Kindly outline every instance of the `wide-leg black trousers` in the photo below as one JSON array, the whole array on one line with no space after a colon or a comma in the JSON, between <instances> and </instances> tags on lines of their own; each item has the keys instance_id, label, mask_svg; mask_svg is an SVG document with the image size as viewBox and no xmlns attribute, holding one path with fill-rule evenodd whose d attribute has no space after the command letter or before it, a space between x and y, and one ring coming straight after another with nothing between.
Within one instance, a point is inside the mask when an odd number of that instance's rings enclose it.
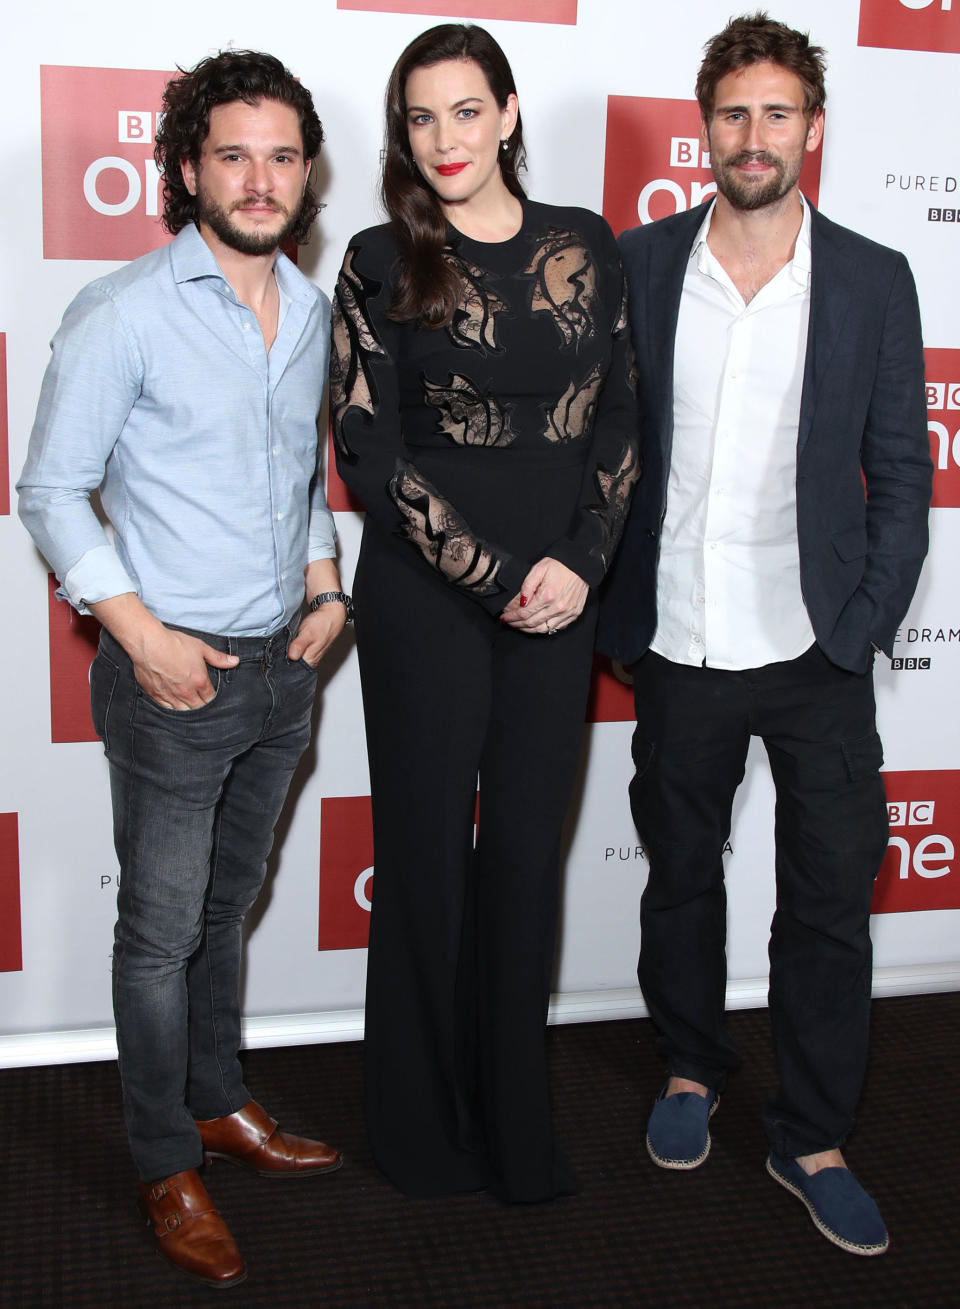
<instances>
[{"instance_id":1,"label":"wide-leg black trousers","mask_svg":"<svg viewBox=\"0 0 960 1309\"><path fill-rule=\"evenodd\" d=\"M355 583L357 635L371 777L375 856L366 1002L365 1100L368 1131L377 1164L400 1189L416 1197L488 1189L509 1200L536 1201L577 1190L576 1176L553 1139L544 1040L555 944L560 836L579 760L596 616L592 597L581 620L553 638L514 632L425 568L407 546L366 527ZM479 824L473 839L479 787Z\"/></svg>"},{"instance_id":2,"label":"wide-leg black trousers","mask_svg":"<svg viewBox=\"0 0 960 1309\"><path fill-rule=\"evenodd\" d=\"M771 927L769 1001L779 1087L766 1106L765 1124L773 1151L788 1158L840 1145L851 1128L866 1065L871 974L870 911L874 881L886 848L888 829L872 678L839 669L814 645L798 659L737 672L679 665L648 652L633 668L638 722L633 749L636 772L631 788L632 813L650 860L649 880L641 902L641 947L638 974L671 1073L718 1087L738 1057L725 1025L726 903L721 852L729 835L734 794L743 776L750 736L762 738L776 788L776 909ZM740 876L766 877L767 869L739 870Z\"/></svg>"}]
</instances>

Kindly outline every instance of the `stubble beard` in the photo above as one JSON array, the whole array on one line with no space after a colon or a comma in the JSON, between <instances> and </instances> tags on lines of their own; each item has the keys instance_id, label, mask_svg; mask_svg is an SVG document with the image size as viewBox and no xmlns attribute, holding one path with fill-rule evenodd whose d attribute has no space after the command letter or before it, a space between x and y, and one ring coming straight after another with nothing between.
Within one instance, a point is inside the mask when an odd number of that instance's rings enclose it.
<instances>
[{"instance_id":1,"label":"stubble beard","mask_svg":"<svg viewBox=\"0 0 960 1309\"><path fill-rule=\"evenodd\" d=\"M742 151L714 163L714 176L718 190L736 210L753 211L774 204L788 194L798 181L802 165L802 159L788 162L779 156L768 152L753 153ZM762 181L751 182L737 175L735 170L739 165L751 162L763 162L774 170L773 175Z\"/></svg>"},{"instance_id":2,"label":"stubble beard","mask_svg":"<svg viewBox=\"0 0 960 1309\"><path fill-rule=\"evenodd\" d=\"M197 221L206 223L221 242L228 247L242 254L256 256L273 254L286 241L291 237L299 219L302 208L302 201L292 213L274 201L267 201L276 213L286 215L286 220L280 229L266 230L247 230L237 227L231 216L233 211L242 207L245 202L239 201L229 211L211 200L202 188L198 188L196 197Z\"/></svg>"}]
</instances>

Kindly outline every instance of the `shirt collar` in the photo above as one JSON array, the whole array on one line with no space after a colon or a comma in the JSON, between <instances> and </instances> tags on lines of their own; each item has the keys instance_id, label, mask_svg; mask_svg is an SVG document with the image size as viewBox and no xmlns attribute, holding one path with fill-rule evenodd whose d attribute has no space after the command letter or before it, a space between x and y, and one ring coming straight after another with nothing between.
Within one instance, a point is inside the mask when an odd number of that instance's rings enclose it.
<instances>
[{"instance_id":1,"label":"shirt collar","mask_svg":"<svg viewBox=\"0 0 960 1309\"><path fill-rule=\"evenodd\" d=\"M190 222L176 235L171 246L171 258L174 280L179 283L213 276L226 284L226 280L210 248L203 239L196 225Z\"/></svg>"},{"instance_id":2,"label":"shirt collar","mask_svg":"<svg viewBox=\"0 0 960 1309\"><path fill-rule=\"evenodd\" d=\"M228 294L236 298L213 253L203 238L195 224L190 222L176 235L170 247L174 280L179 283L207 278L215 278L222 282ZM275 262L274 269L279 289L291 300L308 301L316 300L316 290L291 261L280 251Z\"/></svg>"},{"instance_id":3,"label":"shirt collar","mask_svg":"<svg viewBox=\"0 0 960 1309\"><path fill-rule=\"evenodd\" d=\"M799 193L802 207L802 218L801 227L796 240L793 258L790 265L792 277L801 285L805 285L810 275L812 266L811 255L811 210L802 193ZM706 243L716 205L715 198L709 208L697 233L690 251L690 260L696 258L698 271L702 273L709 273L709 261L713 258Z\"/></svg>"}]
</instances>

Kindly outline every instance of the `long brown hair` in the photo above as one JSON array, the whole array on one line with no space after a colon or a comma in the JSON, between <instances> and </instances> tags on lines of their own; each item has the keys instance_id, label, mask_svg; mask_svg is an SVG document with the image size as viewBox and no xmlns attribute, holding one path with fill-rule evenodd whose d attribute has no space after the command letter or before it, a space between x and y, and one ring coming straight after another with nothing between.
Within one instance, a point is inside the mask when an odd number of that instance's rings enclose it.
<instances>
[{"instance_id":1,"label":"long brown hair","mask_svg":"<svg viewBox=\"0 0 960 1309\"><path fill-rule=\"evenodd\" d=\"M456 270L442 257L447 238L447 223L435 191L422 179L410 148L405 92L408 77L416 69L451 60L472 61L479 66L500 110L506 108L508 97L516 92L512 71L500 46L486 30L476 25L442 24L425 31L405 48L391 74L385 95L385 146L381 183L381 199L391 221L399 250L394 295L388 315L397 321L413 321L429 329L449 325L457 304L459 282ZM526 165L519 111L514 130L498 157L503 180L511 194L522 200L526 194L517 174Z\"/></svg>"}]
</instances>

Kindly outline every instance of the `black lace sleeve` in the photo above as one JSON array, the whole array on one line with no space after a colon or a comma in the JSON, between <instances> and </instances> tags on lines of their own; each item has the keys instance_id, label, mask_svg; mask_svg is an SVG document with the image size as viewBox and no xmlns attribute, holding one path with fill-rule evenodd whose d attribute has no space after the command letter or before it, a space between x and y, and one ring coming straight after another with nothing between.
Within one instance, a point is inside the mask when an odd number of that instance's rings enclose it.
<instances>
[{"instance_id":1,"label":"black lace sleeve","mask_svg":"<svg viewBox=\"0 0 960 1309\"><path fill-rule=\"evenodd\" d=\"M384 314L390 298L389 271L393 253L382 239L366 247L363 236L354 239L347 251L338 280L333 305L331 361L331 408L338 473L371 515L386 530L408 541L447 582L474 598L496 616L520 588L530 564L493 543L480 539L448 500L422 475L410 457L403 438L397 363L401 334L413 328L391 322Z\"/></svg>"},{"instance_id":2,"label":"black lace sleeve","mask_svg":"<svg viewBox=\"0 0 960 1309\"><path fill-rule=\"evenodd\" d=\"M555 426L561 429L569 413L575 411L579 423L585 421L577 408L592 407L592 443L583 478L579 502L568 533L544 552L577 572L590 586L596 586L607 572L623 530L633 490L641 471L636 376L626 305L626 287L616 243L608 225L600 219L597 296L611 340L611 360L605 375L592 376L578 388L571 387L555 410Z\"/></svg>"}]
</instances>

